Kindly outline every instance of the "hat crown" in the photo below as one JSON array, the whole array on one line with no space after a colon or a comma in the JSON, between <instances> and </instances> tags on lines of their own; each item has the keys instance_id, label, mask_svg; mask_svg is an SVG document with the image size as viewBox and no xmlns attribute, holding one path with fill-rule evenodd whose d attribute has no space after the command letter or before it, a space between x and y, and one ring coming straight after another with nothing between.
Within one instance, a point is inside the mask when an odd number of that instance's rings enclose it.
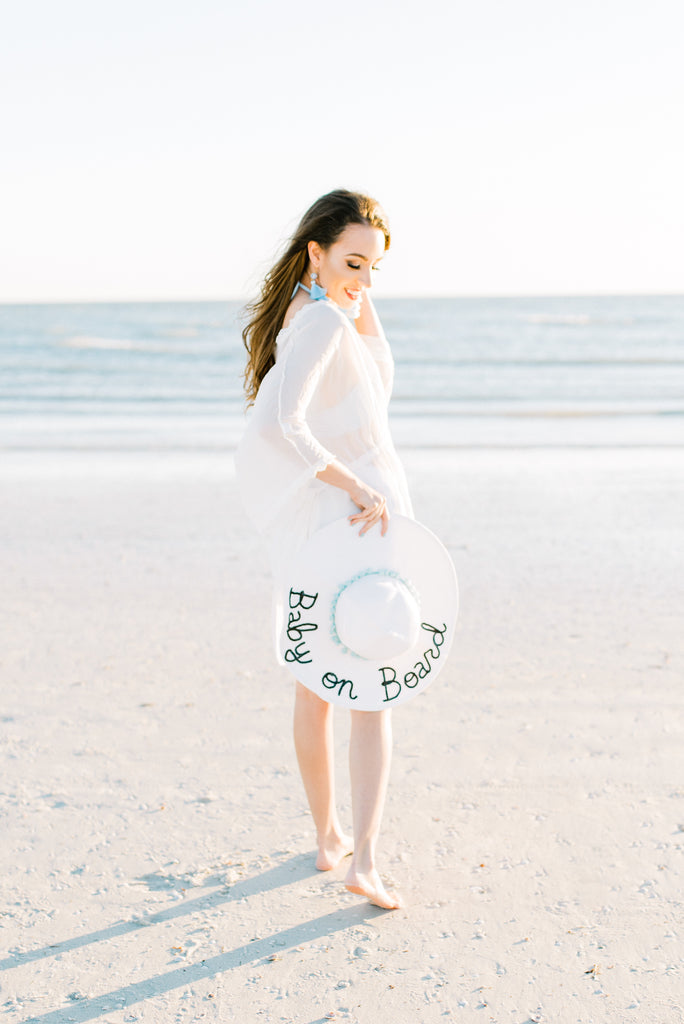
<instances>
[{"instance_id":1,"label":"hat crown","mask_svg":"<svg viewBox=\"0 0 684 1024\"><path fill-rule=\"evenodd\" d=\"M395 571L369 570L357 575L342 585L332 606L332 636L350 652L365 660L386 660L401 655L416 643L420 627L420 612L418 596L414 588Z\"/></svg>"}]
</instances>

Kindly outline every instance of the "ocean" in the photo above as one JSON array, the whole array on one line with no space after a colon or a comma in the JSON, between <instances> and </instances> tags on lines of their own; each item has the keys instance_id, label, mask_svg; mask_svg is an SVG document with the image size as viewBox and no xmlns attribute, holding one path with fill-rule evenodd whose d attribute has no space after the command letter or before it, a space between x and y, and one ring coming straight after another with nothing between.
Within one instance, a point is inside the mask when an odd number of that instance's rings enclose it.
<instances>
[{"instance_id":1,"label":"ocean","mask_svg":"<svg viewBox=\"0 0 684 1024\"><path fill-rule=\"evenodd\" d=\"M684 445L684 296L602 297L379 299L376 304L396 358L396 376L390 417L399 448L556 447L674 447ZM0 306L0 451L105 451L232 452L245 422L241 378L244 362L238 302L162 302Z\"/></svg>"}]
</instances>

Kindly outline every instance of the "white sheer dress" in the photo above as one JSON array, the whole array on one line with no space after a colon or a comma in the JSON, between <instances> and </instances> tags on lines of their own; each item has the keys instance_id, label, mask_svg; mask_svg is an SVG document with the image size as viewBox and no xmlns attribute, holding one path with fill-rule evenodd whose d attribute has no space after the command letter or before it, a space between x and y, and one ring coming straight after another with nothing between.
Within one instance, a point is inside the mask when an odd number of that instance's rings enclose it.
<instances>
[{"instance_id":1,"label":"white sheer dress","mask_svg":"<svg viewBox=\"0 0 684 1024\"><path fill-rule=\"evenodd\" d=\"M274 578L276 606L279 602L278 580L286 563L312 533L336 519L353 514L358 509L344 491L315 478L334 458L386 497L390 512L413 516L405 475L389 433L388 408L395 367L386 337L360 335L345 314L328 299L304 305L277 337L276 361L261 384L248 424L235 456L240 493L249 515L267 539Z\"/></svg>"}]
</instances>

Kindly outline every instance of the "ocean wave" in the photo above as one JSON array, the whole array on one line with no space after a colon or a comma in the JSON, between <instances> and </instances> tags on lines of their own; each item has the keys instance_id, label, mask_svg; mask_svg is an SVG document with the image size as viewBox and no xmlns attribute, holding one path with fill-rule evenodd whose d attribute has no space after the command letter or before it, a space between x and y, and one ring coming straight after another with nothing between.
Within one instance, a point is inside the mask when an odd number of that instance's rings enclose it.
<instances>
[{"instance_id":1,"label":"ocean wave","mask_svg":"<svg viewBox=\"0 0 684 1024\"><path fill-rule=\"evenodd\" d=\"M625 327L636 323L635 318L629 315L617 318L594 316L588 314L560 313L538 313L525 316L525 322L535 325L581 327L596 325Z\"/></svg>"},{"instance_id":2,"label":"ocean wave","mask_svg":"<svg viewBox=\"0 0 684 1024\"><path fill-rule=\"evenodd\" d=\"M591 316L583 314L560 314L540 313L538 314L531 314L526 317L527 322L536 325L584 326L588 326L594 321Z\"/></svg>"},{"instance_id":3,"label":"ocean wave","mask_svg":"<svg viewBox=\"0 0 684 1024\"><path fill-rule=\"evenodd\" d=\"M614 417L619 418L664 417L684 419L684 403L636 401L583 403L579 404L563 404L529 403L512 399L507 401L470 398L462 400L442 401L438 399L428 402L421 398L409 396L398 396L393 404L392 417L431 418L526 418L537 419Z\"/></svg>"},{"instance_id":4,"label":"ocean wave","mask_svg":"<svg viewBox=\"0 0 684 1024\"><path fill-rule=\"evenodd\" d=\"M531 355L516 359L482 357L478 352L467 358L458 356L435 358L431 356L428 365L423 354L417 357L401 354L396 360L397 367L406 366L418 366L430 373L439 372L440 367L461 367L472 368L492 366L498 368L536 367L563 368L601 367L618 368L632 366L671 366L676 367L684 365L684 357L664 355L660 357L646 356L629 356L618 352L611 358L593 358L580 355L575 358L570 358L565 355L554 358L542 358Z\"/></svg>"},{"instance_id":5,"label":"ocean wave","mask_svg":"<svg viewBox=\"0 0 684 1024\"><path fill-rule=\"evenodd\" d=\"M84 350L131 351L161 353L173 353L177 354L186 351L194 353L195 349L149 340L98 337L100 336L79 335L70 337L60 342L61 347Z\"/></svg>"}]
</instances>

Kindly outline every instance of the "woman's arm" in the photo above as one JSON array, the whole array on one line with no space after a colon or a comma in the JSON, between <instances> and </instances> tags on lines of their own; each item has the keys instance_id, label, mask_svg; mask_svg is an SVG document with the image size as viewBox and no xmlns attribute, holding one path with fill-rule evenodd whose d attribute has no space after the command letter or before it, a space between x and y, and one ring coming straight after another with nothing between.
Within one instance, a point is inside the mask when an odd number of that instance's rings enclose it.
<instances>
[{"instance_id":1,"label":"woman's arm","mask_svg":"<svg viewBox=\"0 0 684 1024\"><path fill-rule=\"evenodd\" d=\"M377 523L381 522L381 535L385 535L389 521L389 514L384 496L365 484L340 462L333 460L322 470L317 473L316 477L323 482L344 490L361 511L349 517L350 524L363 523L360 535L364 534Z\"/></svg>"},{"instance_id":2,"label":"woman's arm","mask_svg":"<svg viewBox=\"0 0 684 1024\"><path fill-rule=\"evenodd\" d=\"M280 378L276 400L277 423L283 439L291 445L302 466L308 468L312 476L320 469L325 467L334 457L333 453L324 448L312 434L307 421L308 408L321 379L334 356L342 336L343 330L339 315L322 303L316 304L285 346L279 356Z\"/></svg>"},{"instance_id":3,"label":"woman's arm","mask_svg":"<svg viewBox=\"0 0 684 1024\"><path fill-rule=\"evenodd\" d=\"M312 434L307 422L308 407L314 392L339 343L342 332L339 315L322 304L309 314L307 322L291 340L282 356L282 371L278 397L278 421L283 438L288 441L311 473L323 482L344 490L361 511L350 518L350 523L362 523L361 535L380 521L382 534L386 533L389 517L384 496L365 484L323 447ZM380 324L371 306L366 315L371 315Z\"/></svg>"}]
</instances>

